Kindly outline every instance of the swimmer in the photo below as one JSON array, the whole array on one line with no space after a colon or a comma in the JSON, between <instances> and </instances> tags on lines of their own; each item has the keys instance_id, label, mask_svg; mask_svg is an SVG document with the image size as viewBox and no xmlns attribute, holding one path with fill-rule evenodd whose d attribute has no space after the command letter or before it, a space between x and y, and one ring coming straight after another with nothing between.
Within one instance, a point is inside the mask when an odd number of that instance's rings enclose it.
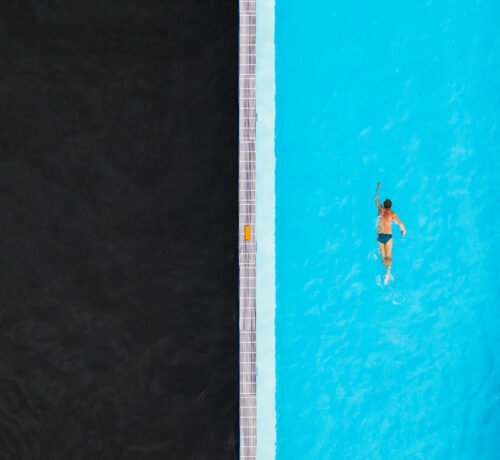
<instances>
[{"instance_id":1,"label":"swimmer","mask_svg":"<svg viewBox=\"0 0 500 460\"><path fill-rule=\"evenodd\" d=\"M405 236L406 230L403 224L397 216L395 212L390 209L392 205L391 200L387 199L384 201L383 208L378 198L378 192L382 184L378 182L375 196L375 200L378 210L379 221L378 224L378 234L377 239L379 243L379 250L382 257L382 263L386 266L387 270L384 280L384 284L388 283L390 276L390 272L392 261L392 245L393 241L392 236L392 221L394 220L400 227L402 231L401 236Z\"/></svg>"}]
</instances>

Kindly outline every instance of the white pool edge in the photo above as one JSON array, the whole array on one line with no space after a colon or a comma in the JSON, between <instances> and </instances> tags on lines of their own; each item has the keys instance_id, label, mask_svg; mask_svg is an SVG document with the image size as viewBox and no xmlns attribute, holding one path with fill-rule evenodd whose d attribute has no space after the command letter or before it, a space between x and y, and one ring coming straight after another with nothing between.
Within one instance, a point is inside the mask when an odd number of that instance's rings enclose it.
<instances>
[{"instance_id":1,"label":"white pool edge","mask_svg":"<svg viewBox=\"0 0 500 460\"><path fill-rule=\"evenodd\" d=\"M276 377L275 372L275 315L276 299L275 276L275 71L274 20L275 0L258 0L256 7L256 106L257 112L256 135L256 239L257 243L256 266L256 317L257 341L256 345L257 369L257 460L273 460L276 455L276 421L275 398Z\"/></svg>"}]
</instances>

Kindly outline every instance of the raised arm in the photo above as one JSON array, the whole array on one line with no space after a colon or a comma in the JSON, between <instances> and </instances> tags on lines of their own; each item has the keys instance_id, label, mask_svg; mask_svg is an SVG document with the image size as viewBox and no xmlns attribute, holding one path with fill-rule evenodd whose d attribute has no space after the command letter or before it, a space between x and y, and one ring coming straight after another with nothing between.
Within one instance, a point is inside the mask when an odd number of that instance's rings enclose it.
<instances>
[{"instance_id":1,"label":"raised arm","mask_svg":"<svg viewBox=\"0 0 500 460\"><path fill-rule=\"evenodd\" d=\"M381 184L382 183L378 183L377 185L377 189L375 195L375 202L377 207L379 211L379 213L382 212L382 206L378 198L378 192L380 188Z\"/></svg>"},{"instance_id":2,"label":"raised arm","mask_svg":"<svg viewBox=\"0 0 500 460\"><path fill-rule=\"evenodd\" d=\"M394 211L393 214L393 218L395 222L399 225L402 231L401 235L404 236L406 232L404 225L398 217Z\"/></svg>"}]
</instances>

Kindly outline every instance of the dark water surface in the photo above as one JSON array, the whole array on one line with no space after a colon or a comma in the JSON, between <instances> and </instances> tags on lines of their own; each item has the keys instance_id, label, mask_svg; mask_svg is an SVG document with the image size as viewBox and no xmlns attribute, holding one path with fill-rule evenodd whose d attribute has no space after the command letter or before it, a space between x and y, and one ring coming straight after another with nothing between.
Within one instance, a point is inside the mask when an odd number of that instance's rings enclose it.
<instances>
[{"instance_id":1,"label":"dark water surface","mask_svg":"<svg viewBox=\"0 0 500 460\"><path fill-rule=\"evenodd\" d=\"M237 152L237 2L125 0L90 1L24 0L0 2L0 459L232 459L237 457L238 429Z\"/></svg>"}]
</instances>

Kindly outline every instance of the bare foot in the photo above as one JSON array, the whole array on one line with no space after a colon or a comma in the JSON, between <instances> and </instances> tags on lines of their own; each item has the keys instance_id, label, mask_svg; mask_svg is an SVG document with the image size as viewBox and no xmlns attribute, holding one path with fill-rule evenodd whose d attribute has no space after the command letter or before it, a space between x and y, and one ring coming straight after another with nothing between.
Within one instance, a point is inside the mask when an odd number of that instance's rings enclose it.
<instances>
[{"instance_id":1,"label":"bare foot","mask_svg":"<svg viewBox=\"0 0 500 460\"><path fill-rule=\"evenodd\" d=\"M389 281L390 277L390 272L387 272L384 278L384 285L387 285Z\"/></svg>"}]
</instances>

